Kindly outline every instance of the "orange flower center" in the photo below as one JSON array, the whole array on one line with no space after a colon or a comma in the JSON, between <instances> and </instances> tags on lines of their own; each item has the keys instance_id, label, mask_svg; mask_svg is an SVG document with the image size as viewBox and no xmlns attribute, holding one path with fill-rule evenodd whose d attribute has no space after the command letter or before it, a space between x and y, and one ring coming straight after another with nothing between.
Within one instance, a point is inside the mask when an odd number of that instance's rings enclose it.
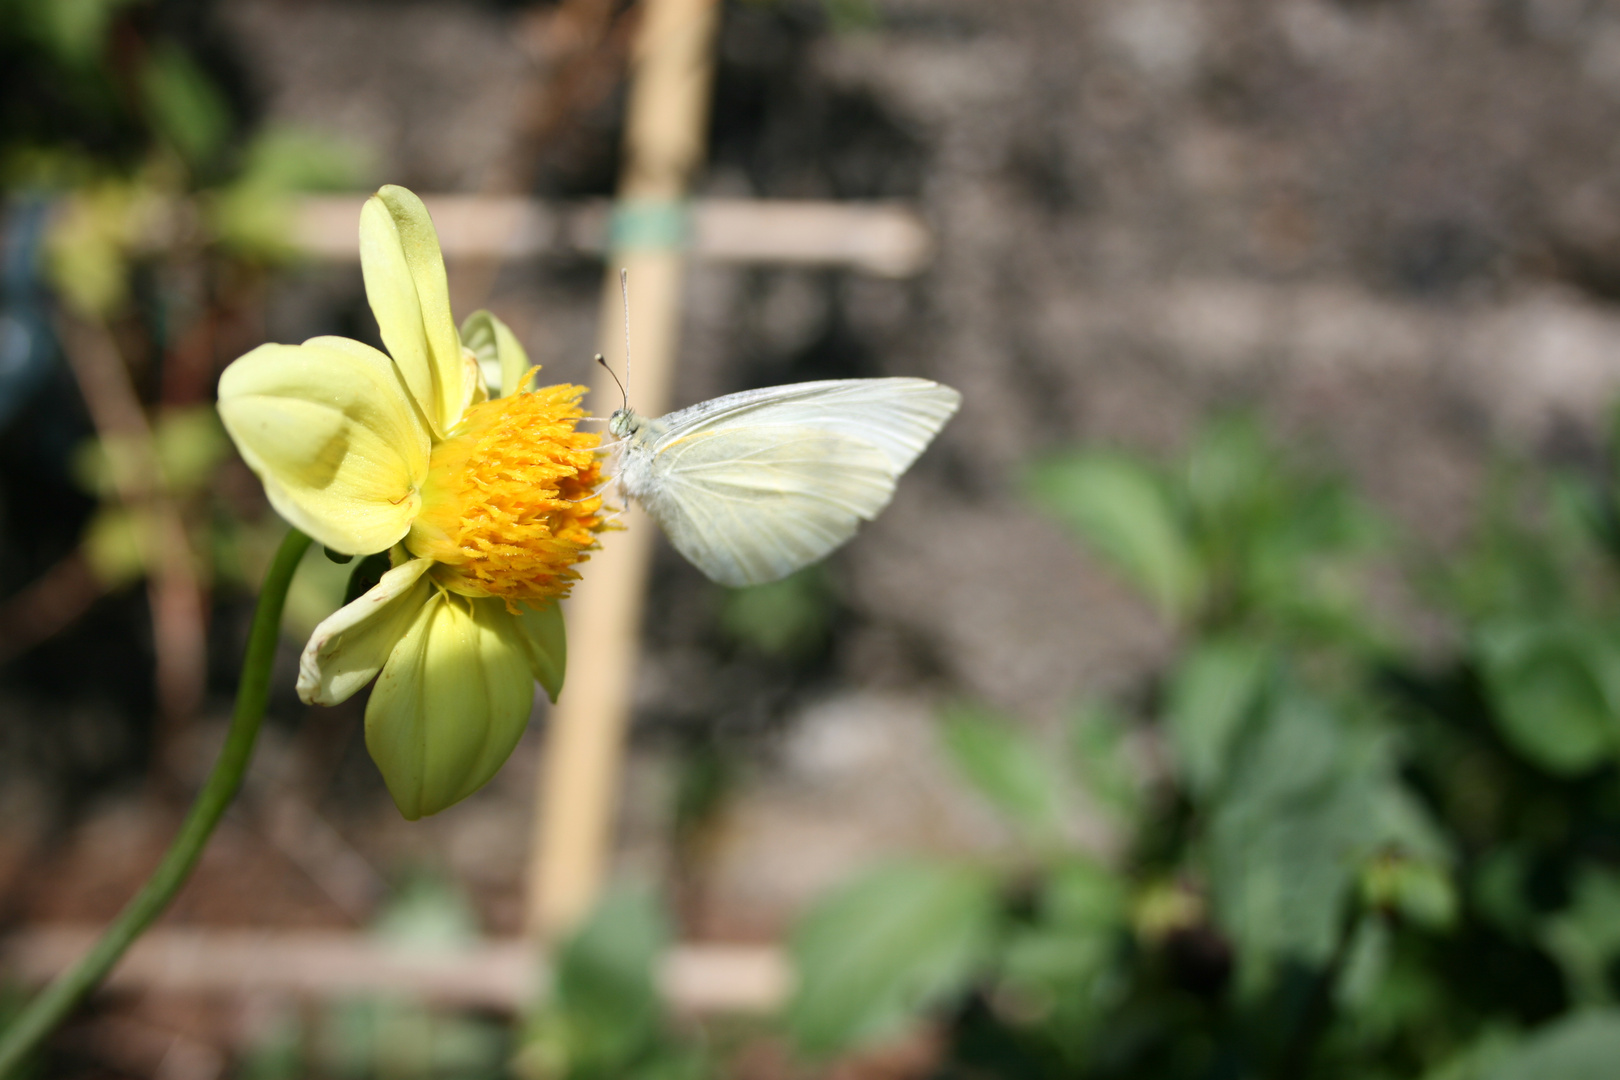
<instances>
[{"instance_id":1,"label":"orange flower center","mask_svg":"<svg viewBox=\"0 0 1620 1080\"><path fill-rule=\"evenodd\" d=\"M565 595L578 575L573 566L587 558L605 524L598 488L603 480L596 452L600 435L575 431L584 387L560 385L515 393L471 406L450 436L433 447L420 511L404 543L412 555L435 559L434 576L446 589L469 596L501 596L514 611L517 600L538 601Z\"/></svg>"}]
</instances>

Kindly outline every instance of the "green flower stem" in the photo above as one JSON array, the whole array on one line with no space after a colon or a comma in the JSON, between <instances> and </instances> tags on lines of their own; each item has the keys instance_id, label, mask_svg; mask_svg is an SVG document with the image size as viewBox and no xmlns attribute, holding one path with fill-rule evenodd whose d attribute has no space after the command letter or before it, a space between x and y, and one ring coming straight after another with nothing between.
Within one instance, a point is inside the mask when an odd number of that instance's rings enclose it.
<instances>
[{"instance_id":1,"label":"green flower stem","mask_svg":"<svg viewBox=\"0 0 1620 1080\"><path fill-rule=\"evenodd\" d=\"M266 577L253 620L232 722L223 750L164 859L84 957L60 975L30 1003L0 1037L0 1078L11 1077L36 1047L99 985L125 952L165 908L188 877L222 815L240 788L268 703L270 679L284 604L292 577L311 539L294 529L283 539Z\"/></svg>"}]
</instances>

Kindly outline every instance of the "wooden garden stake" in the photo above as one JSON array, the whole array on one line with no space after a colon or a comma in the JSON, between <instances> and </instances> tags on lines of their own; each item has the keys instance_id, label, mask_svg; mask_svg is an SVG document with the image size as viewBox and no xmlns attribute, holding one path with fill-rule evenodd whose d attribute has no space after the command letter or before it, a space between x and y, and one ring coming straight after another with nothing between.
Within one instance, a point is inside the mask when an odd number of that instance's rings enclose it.
<instances>
[{"instance_id":1,"label":"wooden garden stake","mask_svg":"<svg viewBox=\"0 0 1620 1080\"><path fill-rule=\"evenodd\" d=\"M631 63L631 87L625 135L625 158L604 280L600 341L615 370L624 374L623 320L620 296L620 269L628 270L633 367L630 388L637 412L657 416L666 411L678 340L687 189L703 157L718 0L645 0ZM550 940L573 929L597 898L612 845L619 778L630 709L653 524L634 509L623 518L627 531L611 536L589 563L569 605L569 667L564 693L551 713L537 814L528 917L529 932ZM619 391L605 372L599 372L589 406L603 417L619 404Z\"/></svg>"}]
</instances>

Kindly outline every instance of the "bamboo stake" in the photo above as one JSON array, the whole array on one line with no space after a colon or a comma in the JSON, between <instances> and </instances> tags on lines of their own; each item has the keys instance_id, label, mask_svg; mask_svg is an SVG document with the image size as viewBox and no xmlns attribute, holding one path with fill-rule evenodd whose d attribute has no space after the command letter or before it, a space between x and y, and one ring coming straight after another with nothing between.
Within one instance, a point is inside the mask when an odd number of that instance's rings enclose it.
<instances>
[{"instance_id":1,"label":"bamboo stake","mask_svg":"<svg viewBox=\"0 0 1620 1080\"><path fill-rule=\"evenodd\" d=\"M652 527L639 513L626 514L627 531L611 537L591 562L569 607L570 657L566 688L552 715L545 754L531 871L528 926L532 933L552 940L572 929L595 903L612 845L619 775L630 711ZM619 288L619 268L627 269L632 291L633 391L637 410L653 416L665 411L678 343L686 194L690 177L702 161L718 6L716 0L646 0L631 63L632 84L625 134L625 163L603 291L601 334L604 355L617 356L616 370L624 371ZM599 372L591 401L598 414L617 406L617 391L605 372Z\"/></svg>"}]
</instances>

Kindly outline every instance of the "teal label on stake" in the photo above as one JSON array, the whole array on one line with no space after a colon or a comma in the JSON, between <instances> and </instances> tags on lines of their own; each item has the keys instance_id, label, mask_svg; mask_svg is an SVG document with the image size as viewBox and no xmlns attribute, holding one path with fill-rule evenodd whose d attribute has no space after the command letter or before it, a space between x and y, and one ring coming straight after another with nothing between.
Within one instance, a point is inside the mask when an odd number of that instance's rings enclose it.
<instances>
[{"instance_id":1,"label":"teal label on stake","mask_svg":"<svg viewBox=\"0 0 1620 1080\"><path fill-rule=\"evenodd\" d=\"M685 202L658 200L631 200L616 203L612 213L609 232L609 247L613 250L668 250L684 248L689 230L689 212Z\"/></svg>"}]
</instances>

